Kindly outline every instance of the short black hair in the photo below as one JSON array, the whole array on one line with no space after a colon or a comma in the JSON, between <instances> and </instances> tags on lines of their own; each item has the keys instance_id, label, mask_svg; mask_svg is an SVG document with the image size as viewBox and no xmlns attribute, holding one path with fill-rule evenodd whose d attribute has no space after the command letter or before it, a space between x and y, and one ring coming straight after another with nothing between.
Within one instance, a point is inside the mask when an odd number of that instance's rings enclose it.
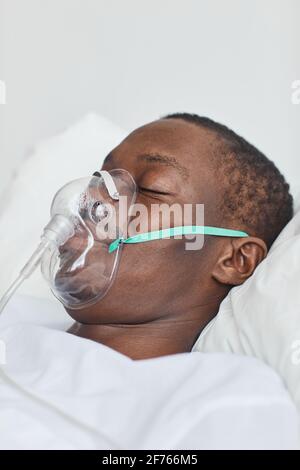
<instances>
[{"instance_id":1,"label":"short black hair","mask_svg":"<svg viewBox=\"0 0 300 470\"><path fill-rule=\"evenodd\" d=\"M223 222L238 224L238 228L247 231L250 235L259 237L264 240L268 249L281 231L293 216L293 199L289 191L289 185L274 163L254 146L226 126L206 117L202 117L196 114L184 113L167 114L161 119L179 119L199 126L214 132L216 139L216 149L215 156L217 177L220 176L221 183L224 190L220 207Z\"/></svg>"}]
</instances>

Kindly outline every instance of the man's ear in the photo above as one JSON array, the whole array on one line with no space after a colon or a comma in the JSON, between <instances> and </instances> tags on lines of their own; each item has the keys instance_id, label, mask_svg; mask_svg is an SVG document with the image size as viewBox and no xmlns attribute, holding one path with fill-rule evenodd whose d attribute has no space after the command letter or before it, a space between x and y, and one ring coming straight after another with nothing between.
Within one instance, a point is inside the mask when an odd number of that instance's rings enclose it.
<instances>
[{"instance_id":1,"label":"man's ear","mask_svg":"<svg viewBox=\"0 0 300 470\"><path fill-rule=\"evenodd\" d=\"M216 263L212 272L212 275L214 279L223 284L230 285L241 285L247 278L251 276L257 265L267 256L267 248L265 242L259 238L255 237L248 237L246 238L228 239L228 243L224 243L222 252Z\"/></svg>"}]
</instances>

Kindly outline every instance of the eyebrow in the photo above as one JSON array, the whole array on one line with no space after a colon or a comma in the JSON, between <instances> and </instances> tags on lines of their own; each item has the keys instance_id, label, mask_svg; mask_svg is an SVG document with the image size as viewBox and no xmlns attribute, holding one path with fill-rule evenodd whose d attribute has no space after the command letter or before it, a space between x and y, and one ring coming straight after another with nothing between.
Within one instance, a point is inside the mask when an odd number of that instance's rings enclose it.
<instances>
[{"instance_id":1,"label":"eyebrow","mask_svg":"<svg viewBox=\"0 0 300 470\"><path fill-rule=\"evenodd\" d=\"M190 174L189 173L188 169L180 164L175 157L171 156L163 155L156 153L148 153L144 154L141 154L137 157L141 160L151 163L156 162L163 165L168 166L170 166L176 169L182 176L186 177ZM105 159L103 163L105 164L110 162L112 161L114 156L112 152L110 152Z\"/></svg>"}]
</instances>

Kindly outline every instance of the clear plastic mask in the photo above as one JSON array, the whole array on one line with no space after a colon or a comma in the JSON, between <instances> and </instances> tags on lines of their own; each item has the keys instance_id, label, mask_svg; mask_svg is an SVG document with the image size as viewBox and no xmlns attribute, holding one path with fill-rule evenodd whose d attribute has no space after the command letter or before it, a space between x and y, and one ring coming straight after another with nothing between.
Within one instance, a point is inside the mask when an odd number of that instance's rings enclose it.
<instances>
[{"instance_id":1,"label":"clear plastic mask","mask_svg":"<svg viewBox=\"0 0 300 470\"><path fill-rule=\"evenodd\" d=\"M42 272L49 283L54 294L67 308L74 309L96 303L106 294L113 282L118 268L122 246L122 242L113 253L109 252L109 247L113 241L124 237L127 232L130 210L135 201L136 195L136 186L132 176L125 170L117 169L109 172L103 171L92 177L82 178L70 182L56 193L51 208L51 218L67 225L66 235L50 244L44 254L42 260Z\"/></svg>"}]
</instances>

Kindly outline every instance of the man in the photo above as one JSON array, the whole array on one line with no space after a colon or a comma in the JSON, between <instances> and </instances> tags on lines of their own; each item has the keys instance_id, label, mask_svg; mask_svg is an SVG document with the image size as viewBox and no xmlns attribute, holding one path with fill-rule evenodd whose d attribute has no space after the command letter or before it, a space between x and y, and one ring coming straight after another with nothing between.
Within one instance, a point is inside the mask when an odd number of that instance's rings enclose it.
<instances>
[{"instance_id":1,"label":"man","mask_svg":"<svg viewBox=\"0 0 300 470\"><path fill-rule=\"evenodd\" d=\"M66 325L60 328L45 325L46 306L53 317L61 318L61 309L56 312L52 301L48 308L44 300L17 298L9 304L7 315L2 317L1 338L6 347L7 363L0 368L0 420L1 448L10 449L119 449L297 449L298 429L298 414L282 382L275 372L256 359L236 355L189 353L202 328L217 314L220 303L232 287L245 282L265 256L274 239L292 215L292 200L286 183L274 165L252 146L226 128L205 118L185 114L170 116L137 129L109 154L103 166L103 170L124 169L132 175L138 187L137 202L150 209L155 204L205 204L205 225L245 231L250 236L224 237L205 235L203 248L194 250L186 249L186 240L171 238L135 244L124 244L116 278L104 297L95 304L67 311L77 321L65 334ZM151 227L161 226L160 220L153 220L149 209ZM34 319L24 318L24 312L38 312ZM71 236L72 247L83 242ZM68 250L64 243L60 250Z\"/></svg>"},{"instance_id":2,"label":"man","mask_svg":"<svg viewBox=\"0 0 300 470\"><path fill-rule=\"evenodd\" d=\"M102 343L134 359L142 359L190 351L198 336L207 323L217 314L220 304L232 287L243 283L265 257L274 240L293 215L293 204L288 185L274 164L252 145L226 127L207 118L184 113L170 115L135 130L108 155L103 164L103 170L126 169L134 178L138 187L137 201L150 209L151 204L205 204L205 225L246 231L249 237L225 237L205 236L203 249L197 250L186 250L185 240L164 239L124 247L118 273L112 286L104 298L94 305L77 310L66 310L77 322L69 329L70 333Z\"/></svg>"}]
</instances>

